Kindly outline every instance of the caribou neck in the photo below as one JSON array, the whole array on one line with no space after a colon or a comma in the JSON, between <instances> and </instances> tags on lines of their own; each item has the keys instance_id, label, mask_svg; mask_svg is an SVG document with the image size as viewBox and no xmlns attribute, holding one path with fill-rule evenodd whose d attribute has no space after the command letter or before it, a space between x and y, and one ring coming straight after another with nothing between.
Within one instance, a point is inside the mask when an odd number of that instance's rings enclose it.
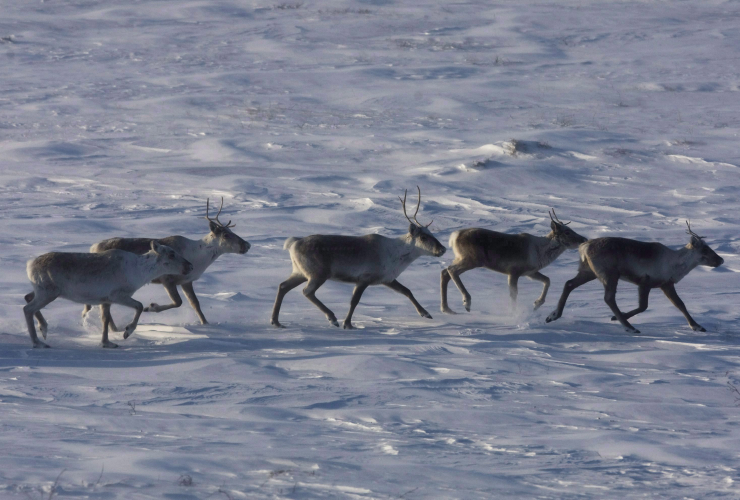
<instances>
[{"instance_id":1,"label":"caribou neck","mask_svg":"<svg viewBox=\"0 0 740 500\"><path fill-rule=\"evenodd\" d=\"M134 273L130 273L130 277L138 283L140 283L139 287L143 286L152 280L164 274L157 262L158 256L152 252L149 252L136 259L137 264L136 269L138 272Z\"/></svg>"},{"instance_id":2,"label":"caribou neck","mask_svg":"<svg viewBox=\"0 0 740 500\"><path fill-rule=\"evenodd\" d=\"M682 279L700 263L700 254L688 245L677 250L673 250L674 256L673 270L671 278L673 283L677 283Z\"/></svg>"},{"instance_id":3,"label":"caribou neck","mask_svg":"<svg viewBox=\"0 0 740 500\"><path fill-rule=\"evenodd\" d=\"M555 232L550 232L549 234L543 237L536 237L536 242L535 246L537 254L537 259L541 269L545 267L554 261L566 250L566 246L561 243L555 236Z\"/></svg>"}]
</instances>

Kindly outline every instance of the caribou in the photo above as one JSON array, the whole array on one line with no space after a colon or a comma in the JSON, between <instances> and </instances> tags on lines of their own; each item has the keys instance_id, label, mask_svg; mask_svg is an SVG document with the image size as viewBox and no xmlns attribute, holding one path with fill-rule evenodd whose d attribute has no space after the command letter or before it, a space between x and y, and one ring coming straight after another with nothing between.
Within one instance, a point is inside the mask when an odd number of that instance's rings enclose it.
<instances>
[{"instance_id":1,"label":"caribou","mask_svg":"<svg viewBox=\"0 0 740 500\"><path fill-rule=\"evenodd\" d=\"M58 297L85 304L100 304L103 327L101 347L114 348L119 346L108 340L110 305L115 303L136 309L135 319L125 327L123 338L127 339L135 329L144 306L132 298L133 293L153 279L166 274L188 274L194 266L170 247L151 242L149 252L139 255L116 249L95 254L51 252L28 261L27 274L34 291L25 296L24 312L33 347L50 347L38 338L33 319L37 319L42 336L46 341L48 325L40 310Z\"/></svg>"},{"instance_id":2,"label":"caribou","mask_svg":"<svg viewBox=\"0 0 740 500\"><path fill-rule=\"evenodd\" d=\"M464 307L469 313L471 306L471 297L460 279L461 274L472 269L482 267L508 275L509 292L512 308L516 306L519 278L523 276L544 283L540 297L534 302L534 310L538 309L545 301L550 284L550 279L539 271L555 260L567 249L575 249L587 239L574 231L559 219L553 209L551 215L551 232L542 238L525 233L515 234L507 234L480 228L469 228L453 232L448 243L453 249L455 256L453 263L441 272L441 311L450 314L457 314L448 306L447 295L448 284L451 279L462 294Z\"/></svg>"},{"instance_id":3,"label":"caribou","mask_svg":"<svg viewBox=\"0 0 740 500\"><path fill-rule=\"evenodd\" d=\"M647 310L649 292L655 288L660 288L672 304L681 311L693 331L707 331L692 318L676 291L675 285L697 266L701 265L715 268L723 264L724 260L719 256L704 242L702 237L693 232L688 221L686 221L690 242L682 248L675 251L657 242L644 242L618 237L606 237L590 240L579 247L580 261L578 273L574 278L566 282L557 307L546 319L548 323L561 317L569 294L576 288L595 279L599 280L605 288L604 300L613 312L612 321L619 321L626 331L637 334L641 333L629 323L628 319ZM619 279L638 285L638 307L631 311L624 313L619 309L615 300L617 286Z\"/></svg>"},{"instance_id":4,"label":"caribou","mask_svg":"<svg viewBox=\"0 0 740 500\"><path fill-rule=\"evenodd\" d=\"M199 301L193 289L193 284L218 257L225 253L245 254L250 248L250 244L230 230L236 226L232 224L230 219L225 225L218 219L223 207L223 196L219 210L214 219L209 217L209 199L207 199L207 208L205 217L208 221L210 232L200 240L193 240L177 235L159 239L147 238L113 238L102 241L91 246L90 252L95 253L105 252L111 249L117 249L143 255L148 249L152 241L173 248L193 264L193 269L187 274L170 274L156 277L151 282L162 284L173 303L166 305L152 303L143 310L147 312L159 312L180 307L182 300L177 290L178 284L203 325L208 323L201 309ZM108 317L111 331L118 331L114 321ZM90 309L90 305L85 305L82 313L84 317Z\"/></svg>"},{"instance_id":5,"label":"caribou","mask_svg":"<svg viewBox=\"0 0 740 500\"><path fill-rule=\"evenodd\" d=\"M398 282L396 278L415 260L423 255L441 257L447 250L432 234L428 228L431 222L425 226L418 222L417 217L421 200L420 189L417 185L419 196L413 219L406 214L406 193L401 201L404 215L410 223L408 233L396 239L374 234L362 236L314 235L301 238L290 237L285 241L284 248L289 251L293 269L288 279L280 284L272 313L271 324L277 327L281 327L278 317L283 298L290 290L307 281L302 294L322 312L333 326L339 326L336 316L315 295L318 288L328 280L351 283L355 284L348 313L343 323L343 329L352 329L351 317L365 289L372 285L383 285L407 297L413 304L420 316L431 319L432 317L417 301L410 290Z\"/></svg>"}]
</instances>

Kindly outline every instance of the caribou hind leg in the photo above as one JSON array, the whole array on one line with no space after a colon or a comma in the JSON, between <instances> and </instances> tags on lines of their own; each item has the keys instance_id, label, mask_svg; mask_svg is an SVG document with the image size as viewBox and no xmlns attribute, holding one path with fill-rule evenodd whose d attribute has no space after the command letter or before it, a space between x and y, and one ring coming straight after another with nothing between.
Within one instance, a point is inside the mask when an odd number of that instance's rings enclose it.
<instances>
[{"instance_id":1,"label":"caribou hind leg","mask_svg":"<svg viewBox=\"0 0 740 500\"><path fill-rule=\"evenodd\" d=\"M279 322L278 318L282 302L285 295L291 290L308 280L303 275L293 274L285 281L279 285L277 294L272 313L271 324L276 327L284 327Z\"/></svg>"},{"instance_id":2,"label":"caribou hind leg","mask_svg":"<svg viewBox=\"0 0 740 500\"><path fill-rule=\"evenodd\" d=\"M518 280L520 276L517 274L509 274L508 277L508 281L510 297L510 307L512 311L516 311L517 304L518 290Z\"/></svg>"},{"instance_id":3,"label":"caribou hind leg","mask_svg":"<svg viewBox=\"0 0 740 500\"><path fill-rule=\"evenodd\" d=\"M310 278L306 286L303 291L304 296L323 312L332 325L339 327L339 324L336 317L333 312L320 301L315 295L316 290L326 282L326 278Z\"/></svg>"},{"instance_id":4,"label":"caribou hind leg","mask_svg":"<svg viewBox=\"0 0 740 500\"><path fill-rule=\"evenodd\" d=\"M33 319L35 314L58 297L58 293L46 293L35 290L32 299L23 308L30 337L34 348L42 347L49 348L50 346L38 339Z\"/></svg>"},{"instance_id":5,"label":"caribou hind leg","mask_svg":"<svg viewBox=\"0 0 740 500\"><path fill-rule=\"evenodd\" d=\"M106 348L116 348L119 346L109 340L108 335L110 319L110 304L101 304L100 308L101 310L101 320L103 325L101 347Z\"/></svg>"},{"instance_id":6,"label":"caribou hind leg","mask_svg":"<svg viewBox=\"0 0 740 500\"><path fill-rule=\"evenodd\" d=\"M34 316L38 322L39 331L40 331L44 339L46 339L48 330L48 324L41 312L37 311ZM35 292L31 292L24 297L25 301L29 303L33 300L35 296Z\"/></svg>"},{"instance_id":7,"label":"caribou hind leg","mask_svg":"<svg viewBox=\"0 0 740 500\"><path fill-rule=\"evenodd\" d=\"M629 323L619 308L616 302L616 296L617 286L619 279L619 275L608 276L604 284L605 292L604 299L606 303L610 308L619 322L628 332L638 334L641 333Z\"/></svg>"},{"instance_id":8,"label":"caribou hind leg","mask_svg":"<svg viewBox=\"0 0 740 500\"><path fill-rule=\"evenodd\" d=\"M467 312L470 312L471 302L471 296L463 284L459 276L466 271L473 269L478 266L462 262L449 266L442 274L442 298L441 311L447 313L456 314L447 306L447 282L444 275L445 271L461 293L463 298L463 304Z\"/></svg>"}]
</instances>

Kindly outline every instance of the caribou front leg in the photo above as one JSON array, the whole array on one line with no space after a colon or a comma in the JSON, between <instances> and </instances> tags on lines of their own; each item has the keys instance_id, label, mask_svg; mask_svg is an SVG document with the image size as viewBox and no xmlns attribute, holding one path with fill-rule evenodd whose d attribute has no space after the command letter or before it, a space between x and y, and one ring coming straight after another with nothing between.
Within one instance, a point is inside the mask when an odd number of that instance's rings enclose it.
<instances>
[{"instance_id":1,"label":"caribou front leg","mask_svg":"<svg viewBox=\"0 0 740 500\"><path fill-rule=\"evenodd\" d=\"M358 304L363 293L368 286L367 284L358 284L354 289L352 297L349 311L344 321L343 326L344 329L354 329L351 323L351 319L355 309Z\"/></svg>"},{"instance_id":2,"label":"caribou front leg","mask_svg":"<svg viewBox=\"0 0 740 500\"><path fill-rule=\"evenodd\" d=\"M194 291L193 286L193 282L190 282L181 284L182 291L185 295L191 306L195 311L203 325L208 324L208 322L205 317L201 309L199 301Z\"/></svg>"},{"instance_id":3,"label":"caribou front leg","mask_svg":"<svg viewBox=\"0 0 740 500\"><path fill-rule=\"evenodd\" d=\"M156 312L156 313L168 310L174 308L179 308L182 304L182 300L177 290L177 285L163 280L162 284L169 296L172 301L172 303L168 305L161 306L156 303L151 303L149 307L144 308L144 312Z\"/></svg>"},{"instance_id":4,"label":"caribou front leg","mask_svg":"<svg viewBox=\"0 0 740 500\"><path fill-rule=\"evenodd\" d=\"M129 307L133 308L136 312L133 321L126 326L124 330L123 338L127 339L137 327L140 316L144 309L143 305L141 303L130 297L123 297L113 302L115 303Z\"/></svg>"},{"instance_id":5,"label":"caribou front leg","mask_svg":"<svg viewBox=\"0 0 740 500\"><path fill-rule=\"evenodd\" d=\"M415 298L410 290L401 284L397 280L393 280L393 281L389 283L385 283L384 285L397 292L407 297L412 303L420 316L430 319L432 319L432 317L418 302Z\"/></svg>"},{"instance_id":6,"label":"caribou front leg","mask_svg":"<svg viewBox=\"0 0 740 500\"><path fill-rule=\"evenodd\" d=\"M675 289L675 286L672 282L661 287L661 289L669 300L673 303L673 305L679 309L687 320L691 328L695 331L706 332L706 329L701 326L692 318L683 302L678 295Z\"/></svg>"},{"instance_id":7,"label":"caribou front leg","mask_svg":"<svg viewBox=\"0 0 740 500\"><path fill-rule=\"evenodd\" d=\"M540 296L534 303L534 310L537 310L540 306L544 304L550 285L550 279L546 276L539 272L537 272L528 276L528 278L535 281L542 282L544 286Z\"/></svg>"}]
</instances>

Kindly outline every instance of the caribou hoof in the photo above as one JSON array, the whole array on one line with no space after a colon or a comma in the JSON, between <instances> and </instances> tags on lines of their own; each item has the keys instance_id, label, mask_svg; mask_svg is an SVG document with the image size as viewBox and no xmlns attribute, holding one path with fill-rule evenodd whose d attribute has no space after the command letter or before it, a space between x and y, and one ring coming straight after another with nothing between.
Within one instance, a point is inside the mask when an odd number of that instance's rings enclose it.
<instances>
[{"instance_id":1,"label":"caribou hoof","mask_svg":"<svg viewBox=\"0 0 740 500\"><path fill-rule=\"evenodd\" d=\"M104 341L99 345L103 348L117 348L119 347L118 344L108 341Z\"/></svg>"},{"instance_id":2,"label":"caribou hoof","mask_svg":"<svg viewBox=\"0 0 740 500\"><path fill-rule=\"evenodd\" d=\"M633 327L631 328L625 328L626 331L630 333L636 334L640 334L641 332L635 328Z\"/></svg>"},{"instance_id":3,"label":"caribou hoof","mask_svg":"<svg viewBox=\"0 0 740 500\"><path fill-rule=\"evenodd\" d=\"M339 324L336 318L332 319L329 319L330 322L333 326L338 327L339 327Z\"/></svg>"},{"instance_id":4,"label":"caribou hoof","mask_svg":"<svg viewBox=\"0 0 740 500\"><path fill-rule=\"evenodd\" d=\"M344 322L343 325L343 329L350 330L357 329L349 322Z\"/></svg>"},{"instance_id":5,"label":"caribou hoof","mask_svg":"<svg viewBox=\"0 0 740 500\"><path fill-rule=\"evenodd\" d=\"M159 305L155 303L151 303L151 304L143 309L143 312L158 312Z\"/></svg>"},{"instance_id":6,"label":"caribou hoof","mask_svg":"<svg viewBox=\"0 0 740 500\"><path fill-rule=\"evenodd\" d=\"M441 310L441 312L448 314L454 315L458 314L456 312L448 307L442 307Z\"/></svg>"},{"instance_id":7,"label":"caribou hoof","mask_svg":"<svg viewBox=\"0 0 740 500\"><path fill-rule=\"evenodd\" d=\"M548 315L546 319L546 323L548 323L557 320L560 316L558 313L557 309L556 311L554 311L549 315Z\"/></svg>"},{"instance_id":8,"label":"caribou hoof","mask_svg":"<svg viewBox=\"0 0 740 500\"><path fill-rule=\"evenodd\" d=\"M47 344L39 340L38 340L33 343L33 348L49 348L51 347Z\"/></svg>"},{"instance_id":9,"label":"caribou hoof","mask_svg":"<svg viewBox=\"0 0 740 500\"><path fill-rule=\"evenodd\" d=\"M420 316L429 319L433 319L429 312L426 311L426 310L423 310L419 311Z\"/></svg>"},{"instance_id":10,"label":"caribou hoof","mask_svg":"<svg viewBox=\"0 0 740 500\"><path fill-rule=\"evenodd\" d=\"M706 332L706 329L700 325L698 324L694 324L696 325L691 325L692 330L695 331L702 332Z\"/></svg>"},{"instance_id":11,"label":"caribou hoof","mask_svg":"<svg viewBox=\"0 0 740 500\"><path fill-rule=\"evenodd\" d=\"M135 329L135 326L127 326L125 330L124 331L123 338L126 339L132 334Z\"/></svg>"},{"instance_id":12,"label":"caribou hoof","mask_svg":"<svg viewBox=\"0 0 740 500\"><path fill-rule=\"evenodd\" d=\"M541 307L544 303L544 301L535 301L533 310L535 310L535 311Z\"/></svg>"},{"instance_id":13,"label":"caribou hoof","mask_svg":"<svg viewBox=\"0 0 740 500\"><path fill-rule=\"evenodd\" d=\"M271 325L277 328L285 328L285 326L280 323L279 322L277 319L273 319L272 321L271 319Z\"/></svg>"}]
</instances>

